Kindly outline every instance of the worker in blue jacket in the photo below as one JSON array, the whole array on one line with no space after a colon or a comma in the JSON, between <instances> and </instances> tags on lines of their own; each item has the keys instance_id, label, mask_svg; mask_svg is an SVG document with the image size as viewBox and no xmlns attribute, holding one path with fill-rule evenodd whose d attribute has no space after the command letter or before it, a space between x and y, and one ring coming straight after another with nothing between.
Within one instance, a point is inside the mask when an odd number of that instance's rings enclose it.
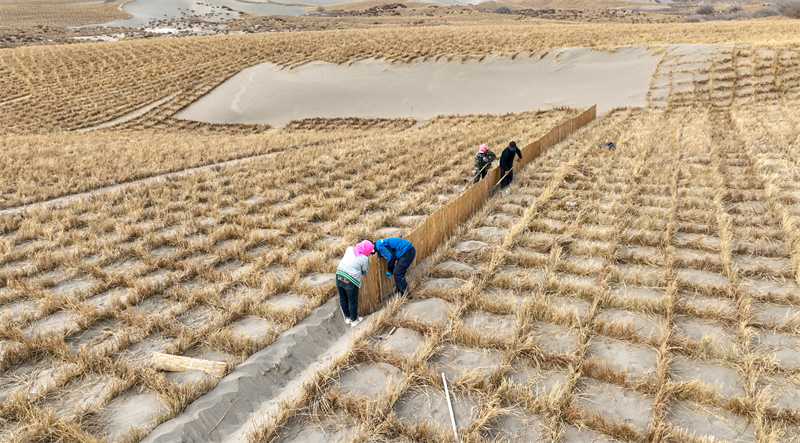
<instances>
[{"instance_id":1,"label":"worker in blue jacket","mask_svg":"<svg viewBox=\"0 0 800 443\"><path fill-rule=\"evenodd\" d=\"M405 294L409 299L408 286L405 276L406 272L416 256L416 251L412 243L404 239L398 238L386 238L375 241L375 250L388 261L388 267L387 276L394 276L397 291L401 294Z\"/></svg>"}]
</instances>

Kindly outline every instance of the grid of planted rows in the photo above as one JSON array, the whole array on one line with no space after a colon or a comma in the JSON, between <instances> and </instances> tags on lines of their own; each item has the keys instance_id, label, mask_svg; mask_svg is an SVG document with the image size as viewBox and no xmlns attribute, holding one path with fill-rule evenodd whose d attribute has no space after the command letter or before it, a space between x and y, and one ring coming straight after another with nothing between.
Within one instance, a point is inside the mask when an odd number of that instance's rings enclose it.
<instances>
[{"instance_id":1,"label":"grid of planted rows","mask_svg":"<svg viewBox=\"0 0 800 443\"><path fill-rule=\"evenodd\" d=\"M361 239L392 235L413 229L423 218L461 190L471 170L473 148L483 141L496 145L505 141L510 130L523 142L534 139L575 112L562 110L509 116L442 117L390 137L367 132L362 139L347 138L316 146L303 146L247 163L206 170L156 184L133 186L71 203L61 209L33 207L23 214L3 216L0 273L0 400L0 434L3 439L63 439L85 441L122 437L132 424L135 436L171 416L214 385L217 379L199 374L180 375L159 373L150 364L154 351L227 362L230 367L266 345L330 297L335 266L345 247ZM423 141L427 149L407 147Z\"/></svg>"},{"instance_id":2,"label":"grid of planted rows","mask_svg":"<svg viewBox=\"0 0 800 443\"><path fill-rule=\"evenodd\" d=\"M14 48L0 52L0 59L9 72L25 83L31 98L14 106L5 105L0 117L0 124L10 132L34 133L90 127L125 115L165 98L173 98L122 126L145 127L161 125L178 111L244 68L266 61L290 67L316 60L340 63L373 57L407 62L419 58L480 58L487 54L532 54L543 49L562 47L584 47L603 48L628 45L662 45L677 41L689 43L716 43L739 40L780 42L773 49L765 48L787 58L786 72L778 71L774 75L797 80L797 48L796 41L796 24L789 20L777 20L769 24L756 22L716 23L701 27L686 24L652 25L620 25L611 33L602 25L523 25L506 27L486 26L466 26L417 28L412 34L404 28L321 32L281 33L143 40L58 46ZM743 74L737 69L721 74L729 82ZM0 103L18 93L11 89L0 98ZM665 65L664 75L670 75Z\"/></svg>"},{"instance_id":3,"label":"grid of planted rows","mask_svg":"<svg viewBox=\"0 0 800 443\"><path fill-rule=\"evenodd\" d=\"M337 372L324 376L315 395L278 430L257 436L262 440L292 442L313 435L328 435L341 441L454 441L440 373L446 373L461 441L681 441L792 442L800 435L800 291L797 283L799 202L798 187L797 125L760 126L760 118L788 118L782 109L742 107L724 111L706 108L671 111L619 110L601 118L518 175L516 185L495 199L423 266L413 302L392 304L376 323L374 335L358 343ZM599 145L609 139L618 145L613 151Z\"/></svg>"}]
</instances>

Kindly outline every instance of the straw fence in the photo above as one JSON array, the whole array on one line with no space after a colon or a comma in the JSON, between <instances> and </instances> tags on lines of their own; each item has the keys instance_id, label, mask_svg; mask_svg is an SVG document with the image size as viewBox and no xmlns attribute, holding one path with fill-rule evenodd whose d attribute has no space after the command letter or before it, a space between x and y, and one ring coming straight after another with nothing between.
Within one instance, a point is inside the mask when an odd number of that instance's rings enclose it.
<instances>
[{"instance_id":1,"label":"straw fence","mask_svg":"<svg viewBox=\"0 0 800 443\"><path fill-rule=\"evenodd\" d=\"M459 197L438 209L428 216L425 221L406 237L415 247L417 254L412 267L428 256L452 234L460 224L464 223L474 214L481 209L490 195L492 188L501 178L499 169L495 167L489 170L485 179L467 188ZM394 289L394 279L385 277L388 262L376 254L370 258L369 268L370 272L364 277L359 293L359 315L369 314L377 310L383 298ZM537 158L550 147L555 145L591 121L596 117L596 104L581 114L553 128L537 140L521 148L522 160L513 167L516 173L521 167Z\"/></svg>"}]
</instances>

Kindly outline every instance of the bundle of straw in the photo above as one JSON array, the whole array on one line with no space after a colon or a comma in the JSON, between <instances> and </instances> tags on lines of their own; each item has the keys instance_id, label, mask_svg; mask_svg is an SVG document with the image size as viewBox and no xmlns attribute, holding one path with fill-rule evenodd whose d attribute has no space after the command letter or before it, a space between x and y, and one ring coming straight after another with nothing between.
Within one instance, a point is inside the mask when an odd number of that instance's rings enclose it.
<instances>
[{"instance_id":1,"label":"bundle of straw","mask_svg":"<svg viewBox=\"0 0 800 443\"><path fill-rule=\"evenodd\" d=\"M177 372L184 371L199 370L217 377L223 377L227 370L227 364L223 362L219 362L192 358L188 357L171 355L159 353L154 353L153 358L153 363L156 368L164 370Z\"/></svg>"},{"instance_id":2,"label":"bundle of straw","mask_svg":"<svg viewBox=\"0 0 800 443\"><path fill-rule=\"evenodd\" d=\"M579 179L589 179L594 176L594 172L591 168L584 165L577 164L566 165L567 171L565 175L565 179L570 180Z\"/></svg>"},{"instance_id":3,"label":"bundle of straw","mask_svg":"<svg viewBox=\"0 0 800 443\"><path fill-rule=\"evenodd\" d=\"M552 248L557 245L565 247L573 243L575 239L569 235L562 235L552 240L537 244L532 246L531 250L532 249L537 252L544 253L549 253Z\"/></svg>"}]
</instances>

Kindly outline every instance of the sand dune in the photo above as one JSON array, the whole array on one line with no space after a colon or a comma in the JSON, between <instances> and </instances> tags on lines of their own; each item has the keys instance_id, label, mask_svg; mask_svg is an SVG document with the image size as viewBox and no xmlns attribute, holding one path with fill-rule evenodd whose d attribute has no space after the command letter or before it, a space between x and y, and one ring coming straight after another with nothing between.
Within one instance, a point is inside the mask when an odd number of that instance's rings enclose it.
<instances>
[{"instance_id":1,"label":"sand dune","mask_svg":"<svg viewBox=\"0 0 800 443\"><path fill-rule=\"evenodd\" d=\"M177 114L177 118L218 123L265 123L278 127L293 120L315 117L350 117L375 118L413 117L423 119L442 114L500 113L525 111L558 106L588 106L597 103L599 111L620 106L643 106L652 76L661 57L644 46L620 48L613 53L580 48L566 48L515 57L491 56L482 60L420 61L407 64L370 59L344 66L323 62L311 63L289 70L268 62L247 68Z\"/></svg>"}]
</instances>

